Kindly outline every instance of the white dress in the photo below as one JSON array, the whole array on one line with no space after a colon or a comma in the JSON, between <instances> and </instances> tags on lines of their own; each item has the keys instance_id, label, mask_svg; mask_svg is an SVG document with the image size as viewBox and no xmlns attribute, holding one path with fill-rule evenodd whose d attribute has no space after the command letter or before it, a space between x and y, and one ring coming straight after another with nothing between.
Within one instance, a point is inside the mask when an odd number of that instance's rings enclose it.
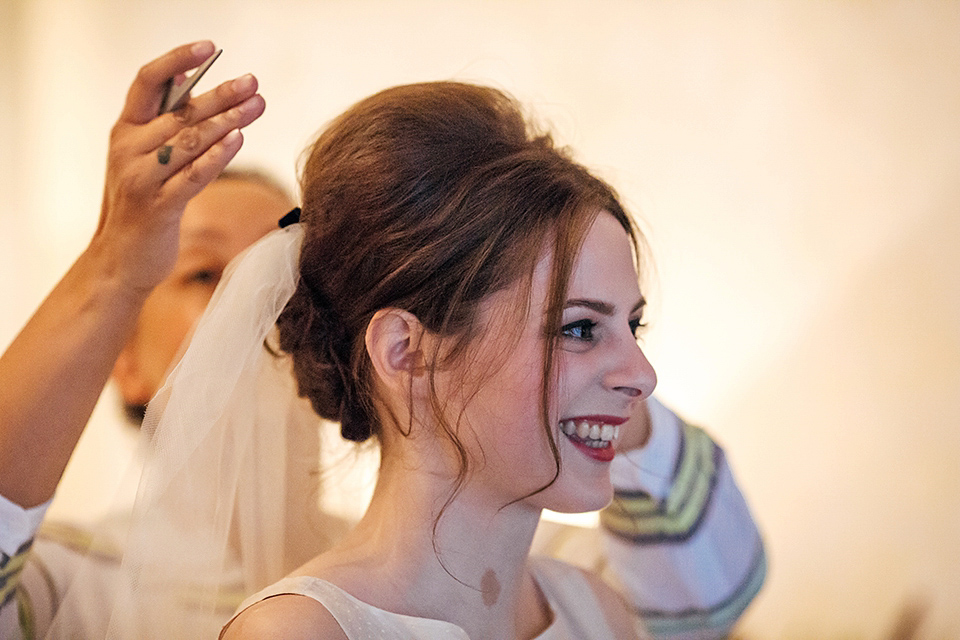
<instances>
[{"instance_id":1,"label":"white dress","mask_svg":"<svg viewBox=\"0 0 960 640\"><path fill-rule=\"evenodd\" d=\"M465 631L458 626L448 622L393 613L373 606L361 601L327 581L307 576L300 576L281 580L247 599L239 608L238 614L250 606L269 597L287 594L303 595L318 601L332 614L350 640L470 640ZM551 624L536 640L612 640L614 635L603 615L592 588L580 570L562 562L546 558L535 558L531 563L534 576L549 604L554 618Z\"/></svg>"}]
</instances>

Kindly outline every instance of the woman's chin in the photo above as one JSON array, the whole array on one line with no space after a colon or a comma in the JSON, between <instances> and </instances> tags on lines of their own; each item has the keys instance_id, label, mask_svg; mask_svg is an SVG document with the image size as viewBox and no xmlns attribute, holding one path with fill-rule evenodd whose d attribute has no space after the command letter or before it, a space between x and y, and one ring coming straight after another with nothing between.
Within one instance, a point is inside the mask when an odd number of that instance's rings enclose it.
<instances>
[{"instance_id":1,"label":"woman's chin","mask_svg":"<svg viewBox=\"0 0 960 640\"><path fill-rule=\"evenodd\" d=\"M585 513L599 510L609 505L613 498L614 491L609 479L600 483L587 483L581 482L569 483L562 477L549 490L544 492L538 506L555 512L568 514Z\"/></svg>"}]
</instances>

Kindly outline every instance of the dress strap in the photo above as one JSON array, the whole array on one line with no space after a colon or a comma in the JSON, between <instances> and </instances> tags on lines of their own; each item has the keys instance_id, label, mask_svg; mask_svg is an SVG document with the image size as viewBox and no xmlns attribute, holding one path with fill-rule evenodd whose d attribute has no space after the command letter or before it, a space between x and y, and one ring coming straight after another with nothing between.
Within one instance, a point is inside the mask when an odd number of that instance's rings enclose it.
<instances>
[{"instance_id":1,"label":"dress strap","mask_svg":"<svg viewBox=\"0 0 960 640\"><path fill-rule=\"evenodd\" d=\"M311 598L325 607L341 627L349 640L362 640L381 637L402 640L470 640L460 627L448 622L399 614L377 608L358 599L329 582L312 576L286 577L243 601L235 616L224 627L224 631L234 619L247 608L260 601L279 595L303 595Z\"/></svg>"}]
</instances>

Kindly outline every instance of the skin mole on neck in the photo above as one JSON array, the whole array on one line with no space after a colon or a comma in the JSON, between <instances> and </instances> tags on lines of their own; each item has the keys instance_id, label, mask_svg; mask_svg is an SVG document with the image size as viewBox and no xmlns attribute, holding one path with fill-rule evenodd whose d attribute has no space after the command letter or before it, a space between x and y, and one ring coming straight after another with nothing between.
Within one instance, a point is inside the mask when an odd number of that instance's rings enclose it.
<instances>
[{"instance_id":1,"label":"skin mole on neck","mask_svg":"<svg viewBox=\"0 0 960 640\"><path fill-rule=\"evenodd\" d=\"M498 600L501 588L500 582L497 578L495 573L492 569L488 569L481 578L481 590L483 602L485 606L490 607L494 606Z\"/></svg>"}]
</instances>

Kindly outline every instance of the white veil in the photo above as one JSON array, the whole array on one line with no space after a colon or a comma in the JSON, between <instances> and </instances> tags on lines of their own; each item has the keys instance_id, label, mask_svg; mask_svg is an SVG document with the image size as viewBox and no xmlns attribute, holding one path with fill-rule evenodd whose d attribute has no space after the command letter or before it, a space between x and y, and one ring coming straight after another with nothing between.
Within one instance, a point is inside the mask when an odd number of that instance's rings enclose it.
<instances>
[{"instance_id":1,"label":"white veil","mask_svg":"<svg viewBox=\"0 0 960 640\"><path fill-rule=\"evenodd\" d=\"M296 394L288 357L269 348L276 320L297 286L302 227L296 224L269 234L235 260L217 290L181 360L149 406L143 427L150 441L106 636L110 638L216 638L220 627L243 598L277 580L343 535L344 521L321 515L318 507L320 418ZM98 572L88 561L70 587L48 637L77 637L74 621Z\"/></svg>"}]
</instances>

